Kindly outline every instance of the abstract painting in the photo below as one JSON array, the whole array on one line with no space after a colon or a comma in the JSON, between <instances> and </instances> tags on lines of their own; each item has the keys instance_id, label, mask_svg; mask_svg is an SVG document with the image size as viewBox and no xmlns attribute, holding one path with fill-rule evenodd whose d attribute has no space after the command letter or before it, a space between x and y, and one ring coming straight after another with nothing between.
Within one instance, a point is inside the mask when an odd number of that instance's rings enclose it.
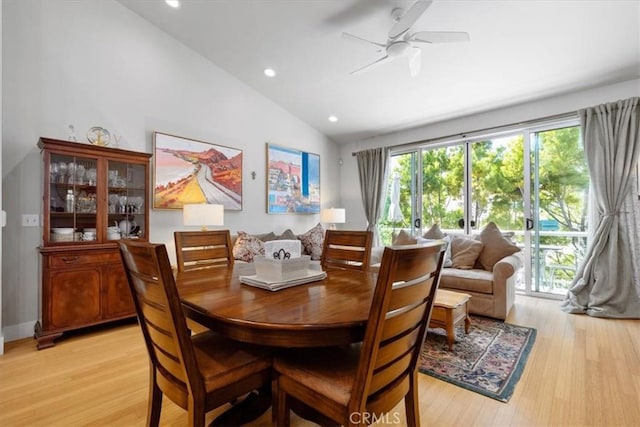
<instances>
[{"instance_id":1,"label":"abstract painting","mask_svg":"<svg viewBox=\"0 0 640 427\"><path fill-rule=\"evenodd\" d=\"M320 159L319 155L298 150L279 146L267 143L267 213L272 214L286 213L311 214L320 213Z\"/></svg>"},{"instance_id":2,"label":"abstract painting","mask_svg":"<svg viewBox=\"0 0 640 427\"><path fill-rule=\"evenodd\" d=\"M222 204L228 210L242 210L242 174L243 154L242 150L158 132L154 132L154 201L153 205L155 209L182 209L183 204L197 204L201 203L216 204Z\"/></svg>"}]
</instances>

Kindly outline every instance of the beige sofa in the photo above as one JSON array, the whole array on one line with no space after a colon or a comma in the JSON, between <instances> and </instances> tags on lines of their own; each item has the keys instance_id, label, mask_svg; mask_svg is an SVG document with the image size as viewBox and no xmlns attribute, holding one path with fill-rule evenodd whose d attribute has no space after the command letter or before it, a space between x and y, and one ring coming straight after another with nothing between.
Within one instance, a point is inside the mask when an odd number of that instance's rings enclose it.
<instances>
[{"instance_id":1,"label":"beige sofa","mask_svg":"<svg viewBox=\"0 0 640 427\"><path fill-rule=\"evenodd\" d=\"M504 320L513 306L515 299L515 290L520 270L523 265L523 255L519 248L509 240L508 236L502 233L494 223L490 223L477 235L456 235L448 236L441 232L435 225L422 236L427 239L441 239L449 242L444 267L441 272L440 288L470 294L469 309L470 313ZM400 234L394 237L394 244L417 244L416 237ZM376 248L372 252L372 266L378 265L384 248Z\"/></svg>"}]
</instances>

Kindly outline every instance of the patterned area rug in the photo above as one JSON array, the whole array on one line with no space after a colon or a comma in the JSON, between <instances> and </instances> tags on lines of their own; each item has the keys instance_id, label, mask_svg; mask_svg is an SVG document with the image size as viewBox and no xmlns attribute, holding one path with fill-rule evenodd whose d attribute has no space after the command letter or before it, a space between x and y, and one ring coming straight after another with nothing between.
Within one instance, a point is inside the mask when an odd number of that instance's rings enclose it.
<instances>
[{"instance_id":1,"label":"patterned area rug","mask_svg":"<svg viewBox=\"0 0 640 427\"><path fill-rule=\"evenodd\" d=\"M419 370L423 373L503 402L509 400L518 381L536 337L535 329L508 324L497 320L472 315L469 335L464 333L464 326L460 325L456 330L456 339L452 352L448 350L445 330L439 329L430 329L427 336L419 363Z\"/></svg>"}]
</instances>

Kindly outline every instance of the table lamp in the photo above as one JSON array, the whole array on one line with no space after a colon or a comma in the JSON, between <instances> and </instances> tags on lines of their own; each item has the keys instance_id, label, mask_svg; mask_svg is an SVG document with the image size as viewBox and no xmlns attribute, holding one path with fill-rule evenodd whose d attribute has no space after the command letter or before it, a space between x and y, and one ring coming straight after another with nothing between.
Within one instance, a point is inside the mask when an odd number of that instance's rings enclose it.
<instances>
[{"instance_id":1,"label":"table lamp","mask_svg":"<svg viewBox=\"0 0 640 427\"><path fill-rule=\"evenodd\" d=\"M183 225L188 226L200 226L202 231L207 231L207 226L220 226L224 224L224 206L217 204L183 204Z\"/></svg>"},{"instance_id":2,"label":"table lamp","mask_svg":"<svg viewBox=\"0 0 640 427\"><path fill-rule=\"evenodd\" d=\"M329 224L329 229L333 230L337 229L336 228L335 224L340 223L346 223L346 213L344 208L330 208L328 209L323 209L321 212L321 222L324 223Z\"/></svg>"}]
</instances>

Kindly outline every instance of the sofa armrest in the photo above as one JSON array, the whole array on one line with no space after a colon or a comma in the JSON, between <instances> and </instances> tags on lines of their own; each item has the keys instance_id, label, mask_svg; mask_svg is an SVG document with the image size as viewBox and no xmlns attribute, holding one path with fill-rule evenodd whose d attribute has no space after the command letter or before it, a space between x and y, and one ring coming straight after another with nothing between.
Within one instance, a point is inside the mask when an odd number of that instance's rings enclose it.
<instances>
[{"instance_id":1,"label":"sofa armrest","mask_svg":"<svg viewBox=\"0 0 640 427\"><path fill-rule=\"evenodd\" d=\"M523 259L522 252L516 252L516 253L505 257L500 260L495 264L493 268L494 280L499 280L500 277L504 281L510 277L522 267L523 263Z\"/></svg>"}]
</instances>

